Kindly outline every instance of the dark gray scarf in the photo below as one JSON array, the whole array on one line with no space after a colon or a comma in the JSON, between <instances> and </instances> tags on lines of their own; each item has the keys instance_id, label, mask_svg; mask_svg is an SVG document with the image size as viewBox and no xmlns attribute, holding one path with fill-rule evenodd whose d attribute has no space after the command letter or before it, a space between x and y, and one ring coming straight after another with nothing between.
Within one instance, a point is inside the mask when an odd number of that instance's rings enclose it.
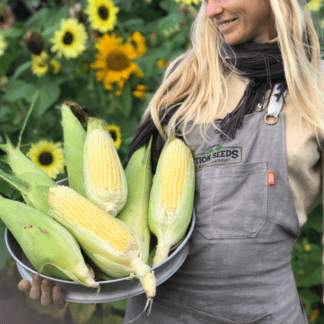
<instances>
[{"instance_id":1,"label":"dark gray scarf","mask_svg":"<svg viewBox=\"0 0 324 324\"><path fill-rule=\"evenodd\" d=\"M287 88L281 52L277 42L266 44L250 42L234 46L225 45L223 49L223 53L228 59L231 64L244 76L248 77L250 81L237 107L222 120L216 120L220 122L219 129L227 135L221 133L221 137L225 139L234 139L236 130L241 127L244 116L252 113L255 109L258 103L262 103L267 100L266 95L267 90L271 89L271 93L276 83L280 83L280 92L278 95L278 99L283 96ZM135 136L130 146L128 157L129 159L136 150L149 140L150 137L153 133L152 158L152 168L154 172L158 158L163 147L164 143L155 126L150 116L144 122L139 124L135 132ZM163 117L161 113L160 120L162 125L166 124L182 101L172 109ZM311 52L308 46L304 48L310 61L311 59ZM309 45L309 38L305 41ZM217 129L216 133L220 133Z\"/></svg>"},{"instance_id":2,"label":"dark gray scarf","mask_svg":"<svg viewBox=\"0 0 324 324\"><path fill-rule=\"evenodd\" d=\"M266 93L271 88L271 93L276 83L280 83L280 92L279 96L282 96L287 89L283 64L280 48L277 42L266 44L249 42L234 46L225 45L223 49L223 54L227 56L227 61L234 66L242 76L248 77L250 81L237 107L222 120L216 120L220 122L219 128L227 135L225 135L216 130L216 133L220 133L221 138L235 139L236 130L241 127L244 116L252 113L255 109L258 103L262 103L267 100Z\"/></svg>"}]
</instances>

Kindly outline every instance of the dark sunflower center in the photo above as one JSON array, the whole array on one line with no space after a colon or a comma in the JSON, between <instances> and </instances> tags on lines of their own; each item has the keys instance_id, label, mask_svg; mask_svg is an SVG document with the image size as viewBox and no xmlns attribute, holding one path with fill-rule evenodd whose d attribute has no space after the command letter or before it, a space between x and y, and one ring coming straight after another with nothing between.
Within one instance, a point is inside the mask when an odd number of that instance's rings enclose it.
<instances>
[{"instance_id":1,"label":"dark sunflower center","mask_svg":"<svg viewBox=\"0 0 324 324\"><path fill-rule=\"evenodd\" d=\"M98 13L100 18L103 20L107 20L109 13L108 9L104 6L100 6L98 9Z\"/></svg>"},{"instance_id":2,"label":"dark sunflower center","mask_svg":"<svg viewBox=\"0 0 324 324\"><path fill-rule=\"evenodd\" d=\"M115 131L109 131L110 134L114 142L116 141L117 137L117 135Z\"/></svg>"},{"instance_id":3,"label":"dark sunflower center","mask_svg":"<svg viewBox=\"0 0 324 324\"><path fill-rule=\"evenodd\" d=\"M119 71L126 69L130 64L129 63L129 59L122 53L116 53L113 52L109 54L107 58L107 65L108 69L112 70Z\"/></svg>"},{"instance_id":4,"label":"dark sunflower center","mask_svg":"<svg viewBox=\"0 0 324 324\"><path fill-rule=\"evenodd\" d=\"M1 14L0 19L0 23L4 23L5 21L5 19Z\"/></svg>"},{"instance_id":5,"label":"dark sunflower center","mask_svg":"<svg viewBox=\"0 0 324 324\"><path fill-rule=\"evenodd\" d=\"M74 38L72 33L70 32L66 32L63 38L63 42L65 45L69 45L73 42L73 38Z\"/></svg>"},{"instance_id":6,"label":"dark sunflower center","mask_svg":"<svg viewBox=\"0 0 324 324\"><path fill-rule=\"evenodd\" d=\"M39 161L41 165L46 165L44 166L50 165L53 161L53 157L51 153L49 152L44 152L39 155Z\"/></svg>"}]
</instances>

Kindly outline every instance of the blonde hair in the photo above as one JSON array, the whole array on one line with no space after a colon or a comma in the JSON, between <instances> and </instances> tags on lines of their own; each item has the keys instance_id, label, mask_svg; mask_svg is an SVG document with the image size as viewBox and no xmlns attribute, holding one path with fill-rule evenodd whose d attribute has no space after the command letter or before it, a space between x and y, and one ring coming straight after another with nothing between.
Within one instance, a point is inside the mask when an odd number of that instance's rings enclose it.
<instances>
[{"instance_id":1,"label":"blonde hair","mask_svg":"<svg viewBox=\"0 0 324 324\"><path fill-rule=\"evenodd\" d=\"M216 127L215 121L220 114L226 111L228 92L225 81L225 74L230 71L237 73L234 67L228 64L221 50L224 44L224 39L211 19L206 16L206 4L204 0L190 29L192 48L178 57L169 65L163 78L162 83L151 100L143 116L142 122L151 114L154 123L161 135L166 139L174 133L185 137L196 125L200 124L200 130L204 139L210 126ZM316 133L316 138L320 146L320 138L319 133L323 134L324 126L324 91L323 83L324 79L319 40L311 17L305 10L302 0L269 0L275 19L276 38L281 49L288 90L295 108L301 114L299 126L304 118L309 127L314 126ZM164 130L159 122L182 98L183 101L170 119ZM309 37L312 61L309 61L305 50L307 35ZM173 67L178 64L172 75L168 75Z\"/></svg>"}]
</instances>

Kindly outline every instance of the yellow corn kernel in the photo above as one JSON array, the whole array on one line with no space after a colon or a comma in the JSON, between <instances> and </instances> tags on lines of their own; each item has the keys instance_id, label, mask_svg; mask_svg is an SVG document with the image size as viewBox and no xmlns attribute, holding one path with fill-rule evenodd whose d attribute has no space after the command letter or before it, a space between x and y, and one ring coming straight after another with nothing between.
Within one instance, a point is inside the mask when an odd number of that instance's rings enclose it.
<instances>
[{"instance_id":1,"label":"yellow corn kernel","mask_svg":"<svg viewBox=\"0 0 324 324\"><path fill-rule=\"evenodd\" d=\"M98 197L105 197L108 192L112 192L120 190L120 195L123 196L123 186L117 159L113 146L113 142L108 140L108 135L97 129L98 130L93 130L89 136L87 147L88 164L93 188L97 193Z\"/></svg>"},{"instance_id":2,"label":"yellow corn kernel","mask_svg":"<svg viewBox=\"0 0 324 324\"><path fill-rule=\"evenodd\" d=\"M120 252L125 253L128 245L129 245L129 240L137 246L134 236L116 219L105 212L87 199L83 197L70 188L65 186L56 186L52 191L48 199L51 206L64 217L86 229L92 232L104 240L105 240Z\"/></svg>"},{"instance_id":3,"label":"yellow corn kernel","mask_svg":"<svg viewBox=\"0 0 324 324\"><path fill-rule=\"evenodd\" d=\"M163 163L161 171L162 176L161 179L161 188L162 204L166 210L170 212L176 210L179 203L186 179L188 167L188 154L184 146L181 141L176 140L171 142L167 149Z\"/></svg>"}]
</instances>

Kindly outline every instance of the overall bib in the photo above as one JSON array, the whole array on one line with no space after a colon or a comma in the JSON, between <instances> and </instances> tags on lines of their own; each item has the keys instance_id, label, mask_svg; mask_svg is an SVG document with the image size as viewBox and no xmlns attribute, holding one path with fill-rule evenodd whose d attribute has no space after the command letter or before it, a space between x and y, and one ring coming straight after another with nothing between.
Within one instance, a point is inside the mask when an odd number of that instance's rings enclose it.
<instances>
[{"instance_id":1,"label":"overall bib","mask_svg":"<svg viewBox=\"0 0 324 324\"><path fill-rule=\"evenodd\" d=\"M198 190L195 197L196 227L190 239L190 248L188 257L178 271L164 283L158 286L150 314L146 313L132 323L149 324L199 324L203 323L224 324L308 324L306 312L299 297L291 265L291 254L293 246L300 233L300 227L289 183L287 167L285 126L285 115L280 111L284 100L277 101L275 95L278 90L276 85L269 103L268 110L258 111L244 117L242 127L237 130L235 140L222 140L219 134L215 134L215 129L210 129L208 136L209 144L202 137L197 126L188 138L188 144L192 151L196 167L196 186ZM124 324L136 317L144 310L146 295L142 294L128 300ZM269 115L278 118L276 123L269 124Z\"/></svg>"}]
</instances>

